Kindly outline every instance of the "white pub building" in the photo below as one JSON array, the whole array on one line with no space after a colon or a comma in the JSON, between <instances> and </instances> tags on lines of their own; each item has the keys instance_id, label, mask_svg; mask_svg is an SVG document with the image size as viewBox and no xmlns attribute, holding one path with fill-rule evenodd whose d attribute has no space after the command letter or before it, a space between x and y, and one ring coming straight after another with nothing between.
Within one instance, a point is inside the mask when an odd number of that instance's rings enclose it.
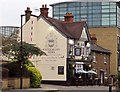
<instances>
[{"instance_id":1,"label":"white pub building","mask_svg":"<svg viewBox=\"0 0 120 92\"><path fill-rule=\"evenodd\" d=\"M43 82L44 81L64 82L66 82L70 80L70 78L74 77L76 73L82 72L86 73L89 69L89 65L91 64L92 59L90 56L91 49L90 48L90 36L87 25L85 21L75 22L74 22L72 13L66 13L66 15L64 17L64 21L60 21L56 19L52 18L48 16L48 9L46 5L42 5L42 8L40 8L40 15L38 16L31 14L32 12L29 7L25 12L26 21L22 28L23 32L23 41L28 42L26 43L34 44L47 54L48 55L38 56L33 56L30 58L33 63L39 70L41 73Z\"/></svg>"}]
</instances>

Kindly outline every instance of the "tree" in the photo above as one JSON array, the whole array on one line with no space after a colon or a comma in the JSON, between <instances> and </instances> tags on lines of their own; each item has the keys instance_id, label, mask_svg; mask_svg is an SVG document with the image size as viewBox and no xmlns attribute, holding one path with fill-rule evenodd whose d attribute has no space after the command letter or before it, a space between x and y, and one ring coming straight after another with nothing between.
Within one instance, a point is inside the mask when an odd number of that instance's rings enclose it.
<instances>
[{"instance_id":1,"label":"tree","mask_svg":"<svg viewBox=\"0 0 120 92\"><path fill-rule=\"evenodd\" d=\"M20 42L14 42L13 44L9 44L9 45L3 47L2 49L3 55L7 56L8 58L13 59L19 60L21 57L21 49ZM22 48L23 46L22 51L23 60L24 58L25 60L29 58L29 56L35 55L39 56L38 55L42 56L40 55L46 55L45 52L44 52L33 44L29 44L25 42L23 42Z\"/></svg>"},{"instance_id":2,"label":"tree","mask_svg":"<svg viewBox=\"0 0 120 92\"><path fill-rule=\"evenodd\" d=\"M10 59L19 61L21 58L21 47L20 42L17 41L17 34L15 33L13 33L10 37L6 38L8 37L2 37L2 46L3 44L2 49L2 54L6 56ZM37 55L38 57L38 55L42 56L40 55L46 55L45 52L44 52L39 48L34 45L36 44L31 44L24 42L22 42L23 46L22 44L22 56L23 56L22 60L26 60L30 57L28 56Z\"/></svg>"},{"instance_id":3,"label":"tree","mask_svg":"<svg viewBox=\"0 0 120 92\"><path fill-rule=\"evenodd\" d=\"M23 74L21 74L26 76L27 75L30 77L30 86L33 87L40 87L41 84L42 76L38 69L34 67L34 65L28 60L29 56L35 55L39 56L38 55L42 56L40 55L46 55L46 53L44 52L39 48L34 45L36 44L31 44L24 42L22 42L22 47L21 44L18 40L17 42L17 38L18 38L16 33L14 33L9 37L2 37L2 51L3 55L7 56L9 58L13 60L11 61L21 61L22 59L23 65ZM21 65L20 67L20 62L13 62L3 65L5 67L9 69L10 70L9 74L12 76L16 77L20 77L21 76L20 69ZM28 74L26 73L30 73Z\"/></svg>"}]
</instances>

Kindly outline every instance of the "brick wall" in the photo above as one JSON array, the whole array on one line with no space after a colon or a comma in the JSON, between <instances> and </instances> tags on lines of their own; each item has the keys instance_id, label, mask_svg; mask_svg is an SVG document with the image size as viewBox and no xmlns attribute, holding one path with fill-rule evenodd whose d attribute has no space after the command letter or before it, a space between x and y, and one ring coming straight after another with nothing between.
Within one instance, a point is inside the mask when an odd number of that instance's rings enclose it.
<instances>
[{"instance_id":1,"label":"brick wall","mask_svg":"<svg viewBox=\"0 0 120 92\"><path fill-rule=\"evenodd\" d=\"M112 54L111 53L110 60L110 74L116 74L117 72L117 63L118 65L117 60L118 60L117 57L117 40L118 28L114 27L112 28L89 28L90 34L96 34L97 40L97 44L105 48L110 50Z\"/></svg>"}]
</instances>

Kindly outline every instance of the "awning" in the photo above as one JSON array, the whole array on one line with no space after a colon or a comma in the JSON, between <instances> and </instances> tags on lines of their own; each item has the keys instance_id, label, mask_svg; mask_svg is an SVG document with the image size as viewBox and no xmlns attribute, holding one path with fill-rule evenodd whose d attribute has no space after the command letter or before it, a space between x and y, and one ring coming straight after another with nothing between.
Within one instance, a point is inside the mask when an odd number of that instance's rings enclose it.
<instances>
[{"instance_id":1,"label":"awning","mask_svg":"<svg viewBox=\"0 0 120 92\"><path fill-rule=\"evenodd\" d=\"M76 71L76 73L87 73L87 71L83 70L80 70Z\"/></svg>"},{"instance_id":2,"label":"awning","mask_svg":"<svg viewBox=\"0 0 120 92\"><path fill-rule=\"evenodd\" d=\"M90 71L87 71L87 73L96 74L98 73L92 70L88 70Z\"/></svg>"}]
</instances>

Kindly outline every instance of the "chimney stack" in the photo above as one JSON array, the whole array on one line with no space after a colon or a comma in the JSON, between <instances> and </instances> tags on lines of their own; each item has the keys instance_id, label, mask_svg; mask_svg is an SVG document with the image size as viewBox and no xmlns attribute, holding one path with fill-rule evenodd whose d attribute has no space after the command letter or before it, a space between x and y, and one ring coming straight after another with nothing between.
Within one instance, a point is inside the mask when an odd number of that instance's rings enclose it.
<instances>
[{"instance_id":1,"label":"chimney stack","mask_svg":"<svg viewBox=\"0 0 120 92\"><path fill-rule=\"evenodd\" d=\"M25 22L27 22L30 18L32 12L28 6L26 11L25 9Z\"/></svg>"},{"instance_id":2,"label":"chimney stack","mask_svg":"<svg viewBox=\"0 0 120 92\"><path fill-rule=\"evenodd\" d=\"M43 7L41 8L40 9L40 15L47 17L48 17L48 13L49 7L48 9L46 4L41 6Z\"/></svg>"},{"instance_id":3,"label":"chimney stack","mask_svg":"<svg viewBox=\"0 0 120 92\"><path fill-rule=\"evenodd\" d=\"M71 13L66 13L66 15L64 17L64 21L67 22L71 22L69 23L73 22L73 14Z\"/></svg>"},{"instance_id":4,"label":"chimney stack","mask_svg":"<svg viewBox=\"0 0 120 92\"><path fill-rule=\"evenodd\" d=\"M93 44L97 44L97 39L95 34L91 34L91 41Z\"/></svg>"}]
</instances>

